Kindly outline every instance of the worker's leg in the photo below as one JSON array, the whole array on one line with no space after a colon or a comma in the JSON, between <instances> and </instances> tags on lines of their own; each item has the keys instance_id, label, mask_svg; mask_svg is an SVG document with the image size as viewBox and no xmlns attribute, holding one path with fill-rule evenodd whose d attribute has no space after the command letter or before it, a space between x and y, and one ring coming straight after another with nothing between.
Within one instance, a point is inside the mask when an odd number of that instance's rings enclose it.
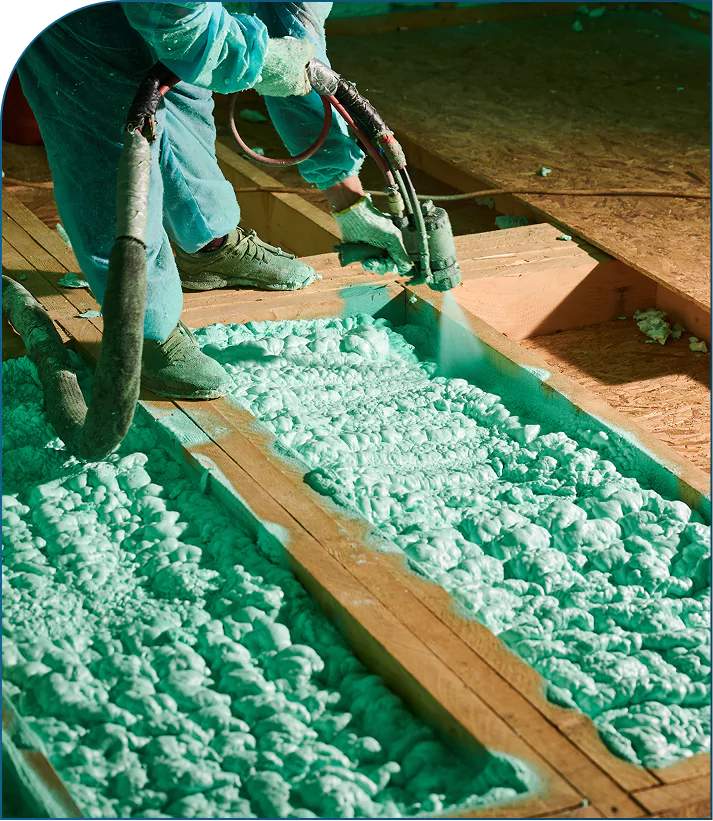
<instances>
[{"instance_id":1,"label":"worker's leg","mask_svg":"<svg viewBox=\"0 0 713 821\"><path fill-rule=\"evenodd\" d=\"M238 228L240 213L232 186L223 177L215 156L216 133L213 117L213 100L210 92L186 83L180 83L166 95L164 103L165 125L160 159L164 190L164 225L176 245L176 259L184 287L188 289L207 290L229 286L248 286L272 290L291 290L306 287L315 279L315 270L291 256L261 242L257 237ZM210 243L217 245L211 250L201 250Z\"/></svg>"},{"instance_id":2,"label":"worker's leg","mask_svg":"<svg viewBox=\"0 0 713 821\"><path fill-rule=\"evenodd\" d=\"M79 12L77 26L72 28L71 16L43 33L26 52L19 64L18 69L24 92L37 118L46 148L54 183L54 193L62 223L68 234L80 266L99 302L103 302L106 286L109 255L114 241L116 206L116 178L125 116L138 84L130 75L115 70L75 41L74 35L81 34L86 12ZM151 177L147 232L148 289L145 331L146 338L165 339L176 325L183 307L180 283L168 238L162 224L163 186L157 163L161 141L157 139L151 148L155 169ZM131 67L142 62L140 44L132 53L130 39L121 55ZM115 62L118 58L116 51L112 56Z\"/></svg>"},{"instance_id":3,"label":"worker's leg","mask_svg":"<svg viewBox=\"0 0 713 821\"><path fill-rule=\"evenodd\" d=\"M310 39L316 45L316 57L328 65L324 23L331 9L332 3L259 2L249 4L250 11L258 16L265 24L271 37L289 36ZM364 154L353 139L348 136L346 126L340 115L335 115L331 129L323 147L313 157L300 164L299 169L303 178L322 189L326 189L347 178L358 174L364 159ZM323 106L320 96L314 91L303 97L265 98L270 117L290 152L296 154L306 149L316 139L323 122Z\"/></svg>"},{"instance_id":4,"label":"worker's leg","mask_svg":"<svg viewBox=\"0 0 713 821\"><path fill-rule=\"evenodd\" d=\"M115 234L117 168L122 147L123 123L141 77L152 64L152 58L124 18L118 5L107 4L83 10L50 27L31 45L18 66L22 86L40 126L54 180L54 192L62 222L68 234L79 263L100 303L105 299L109 257ZM153 162L149 198L147 236L148 287L142 377L156 391L172 396L209 398L226 394L232 382L224 369L204 354L178 324L183 300L179 277L162 219L164 188L158 161L165 142L164 111L157 116L157 138L151 148Z\"/></svg>"},{"instance_id":5,"label":"worker's leg","mask_svg":"<svg viewBox=\"0 0 713 821\"><path fill-rule=\"evenodd\" d=\"M214 239L225 236L237 226L240 220L240 211L232 185L225 179L218 165L215 152L216 132L213 116L214 103L211 92L186 83L180 83L167 93L164 101L165 115L165 132L160 161L165 191L164 208L164 224L170 236L183 251L193 254Z\"/></svg>"}]
</instances>

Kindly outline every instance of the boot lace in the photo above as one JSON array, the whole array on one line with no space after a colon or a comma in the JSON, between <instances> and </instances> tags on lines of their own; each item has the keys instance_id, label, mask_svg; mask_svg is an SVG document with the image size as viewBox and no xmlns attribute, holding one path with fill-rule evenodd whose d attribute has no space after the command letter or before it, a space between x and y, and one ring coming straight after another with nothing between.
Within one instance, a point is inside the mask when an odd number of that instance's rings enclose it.
<instances>
[{"instance_id":1,"label":"boot lace","mask_svg":"<svg viewBox=\"0 0 713 821\"><path fill-rule=\"evenodd\" d=\"M270 254L294 259L294 256L283 251L281 248L269 245L258 238L255 230L247 232L243 241L239 245L245 244L242 256L256 261L262 263L270 263Z\"/></svg>"},{"instance_id":2,"label":"boot lace","mask_svg":"<svg viewBox=\"0 0 713 821\"><path fill-rule=\"evenodd\" d=\"M180 320L178 325L161 346L161 350L169 360L183 359L197 344L196 340L190 329Z\"/></svg>"}]
</instances>

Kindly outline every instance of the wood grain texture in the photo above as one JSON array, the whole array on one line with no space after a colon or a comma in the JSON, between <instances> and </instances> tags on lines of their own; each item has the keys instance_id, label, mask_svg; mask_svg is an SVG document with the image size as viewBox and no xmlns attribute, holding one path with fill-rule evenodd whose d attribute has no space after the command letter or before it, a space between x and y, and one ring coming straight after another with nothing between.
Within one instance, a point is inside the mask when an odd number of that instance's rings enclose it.
<instances>
[{"instance_id":1,"label":"wood grain texture","mask_svg":"<svg viewBox=\"0 0 713 821\"><path fill-rule=\"evenodd\" d=\"M586 804L584 805L580 804L579 806L567 809L559 813L554 814L552 818L600 818L605 817L595 808Z\"/></svg>"},{"instance_id":2,"label":"wood grain texture","mask_svg":"<svg viewBox=\"0 0 713 821\"><path fill-rule=\"evenodd\" d=\"M643 790L636 793L636 798L650 814L669 817L672 812L687 812L689 807L696 810L706 807L710 808L711 784L710 772L709 774L690 780ZM688 815L679 815L674 817L696 817ZM710 817L710 809L708 809L708 815L703 817Z\"/></svg>"},{"instance_id":3,"label":"wood grain texture","mask_svg":"<svg viewBox=\"0 0 713 821\"><path fill-rule=\"evenodd\" d=\"M658 778L665 783L673 783L695 779L701 776L706 776L710 774L710 755L700 754L663 769L654 771Z\"/></svg>"},{"instance_id":4,"label":"wood grain texture","mask_svg":"<svg viewBox=\"0 0 713 821\"><path fill-rule=\"evenodd\" d=\"M523 340L521 345L541 356L549 368L573 380L601 397L629 419L703 471L710 472L710 354L698 356L689 348L688 333L679 340L670 340L664 345L646 343L646 338L630 316L625 320Z\"/></svg>"},{"instance_id":5,"label":"wood grain texture","mask_svg":"<svg viewBox=\"0 0 713 821\"><path fill-rule=\"evenodd\" d=\"M283 246L286 250L299 255L331 252L341 238L334 218L296 194L258 193L240 194L241 226L255 230L265 242ZM238 155L233 149L220 141L215 144L218 164L226 179L236 188L253 186L280 187L281 183L262 169Z\"/></svg>"},{"instance_id":6,"label":"wood grain texture","mask_svg":"<svg viewBox=\"0 0 713 821\"><path fill-rule=\"evenodd\" d=\"M329 54L336 69L357 84L395 130L485 188L526 184L577 188L638 187L700 190L709 186L709 105L710 45L706 35L674 24L663 17L629 10L604 14L601 18L578 17L584 30L573 31L573 17L551 17L427 31L403 31L367 37L347 36L333 39ZM622 261L709 309L709 208L707 202L649 198L591 198L524 196L516 198L546 219L554 219ZM543 165L553 170L546 180L536 176ZM410 163L417 161L405 144Z\"/></svg>"}]
</instances>

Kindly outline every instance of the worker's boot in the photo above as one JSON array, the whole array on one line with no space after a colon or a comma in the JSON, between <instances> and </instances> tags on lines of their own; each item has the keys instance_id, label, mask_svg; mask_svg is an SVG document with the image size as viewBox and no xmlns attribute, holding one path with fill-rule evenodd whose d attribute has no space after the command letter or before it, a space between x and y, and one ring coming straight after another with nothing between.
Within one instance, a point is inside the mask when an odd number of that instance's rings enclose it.
<instances>
[{"instance_id":1,"label":"worker's boot","mask_svg":"<svg viewBox=\"0 0 713 821\"><path fill-rule=\"evenodd\" d=\"M142 376L142 385L160 396L178 399L212 399L221 397L227 394L233 386L233 380L218 362L202 353L192 333L183 323L179 323L164 342L146 339L143 345Z\"/></svg>"},{"instance_id":2,"label":"worker's boot","mask_svg":"<svg viewBox=\"0 0 713 821\"><path fill-rule=\"evenodd\" d=\"M216 251L200 251L191 255L176 247L176 262L184 289L202 291L230 287L249 287L265 290L295 290L307 287L317 278L314 269L281 250L260 240L254 231L245 231L238 227L227 236L223 245Z\"/></svg>"}]
</instances>

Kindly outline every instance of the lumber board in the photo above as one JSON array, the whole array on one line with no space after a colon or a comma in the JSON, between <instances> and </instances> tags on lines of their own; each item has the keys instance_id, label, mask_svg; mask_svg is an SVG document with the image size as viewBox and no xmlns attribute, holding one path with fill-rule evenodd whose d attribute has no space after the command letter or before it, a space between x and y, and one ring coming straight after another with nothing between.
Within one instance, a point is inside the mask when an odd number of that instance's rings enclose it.
<instances>
[{"instance_id":1,"label":"lumber board","mask_svg":"<svg viewBox=\"0 0 713 821\"><path fill-rule=\"evenodd\" d=\"M241 208L241 225L256 230L261 239L269 243L282 246L287 250L298 255L305 255L330 252L341 239L334 218L295 194L281 194L265 192L240 194L239 201ZM281 183L259 168L241 157L230 147L220 140L216 144L216 155L219 166L225 177L235 188L256 186L273 187L283 187Z\"/></svg>"},{"instance_id":2,"label":"lumber board","mask_svg":"<svg viewBox=\"0 0 713 821\"><path fill-rule=\"evenodd\" d=\"M388 305L401 292L401 286L395 282L377 283L353 286L351 292L347 289L321 290L309 288L302 297L296 299L293 293L276 292L271 295L249 300L235 299L229 291L223 299L211 300L210 304L202 305L188 295L184 299L183 319L191 328L218 322L225 324L287 319L299 319L304 320L344 314L365 313L377 313Z\"/></svg>"},{"instance_id":3,"label":"lumber board","mask_svg":"<svg viewBox=\"0 0 713 821\"><path fill-rule=\"evenodd\" d=\"M663 782L667 784L673 784L682 781L691 780L703 776L708 776L710 773L710 755L695 755L676 764L665 768L654 771L658 778Z\"/></svg>"},{"instance_id":4,"label":"lumber board","mask_svg":"<svg viewBox=\"0 0 713 821\"><path fill-rule=\"evenodd\" d=\"M589 806L586 802L582 802L581 804L575 807L569 808L559 813L553 814L552 818L600 818L604 817L596 808Z\"/></svg>"},{"instance_id":5,"label":"lumber board","mask_svg":"<svg viewBox=\"0 0 713 821\"><path fill-rule=\"evenodd\" d=\"M460 305L481 318L510 338L520 340L610 321L622 315L630 316L638 309L655 304L656 284L646 277L615 260L600 261L593 257L576 255L554 248L557 253L528 251L496 270L471 265L467 259L463 264L463 283L453 292Z\"/></svg>"},{"instance_id":6,"label":"lumber board","mask_svg":"<svg viewBox=\"0 0 713 821\"><path fill-rule=\"evenodd\" d=\"M689 780L638 791L635 796L650 814L669 817L671 812L685 812L688 807L693 808L708 807L708 817L710 817L710 807L711 783L710 774ZM693 817L684 815L679 817Z\"/></svg>"},{"instance_id":7,"label":"lumber board","mask_svg":"<svg viewBox=\"0 0 713 821\"><path fill-rule=\"evenodd\" d=\"M457 177L469 179L470 189L521 186L571 188L640 187L702 190L709 186L709 42L704 34L674 24L663 17L627 9L597 18L581 17L583 31L572 31L572 18L554 17L444 29L399 31L370 37L339 36L330 43L330 57L337 70L359 86L402 140L410 164L419 164L412 145L421 144L424 154L451 164ZM707 202L646 198L585 198L517 195L516 199L548 221L554 219L601 249L709 311L709 210ZM554 169L546 180L537 176L542 166ZM437 177L437 168L422 168Z\"/></svg>"}]
</instances>

